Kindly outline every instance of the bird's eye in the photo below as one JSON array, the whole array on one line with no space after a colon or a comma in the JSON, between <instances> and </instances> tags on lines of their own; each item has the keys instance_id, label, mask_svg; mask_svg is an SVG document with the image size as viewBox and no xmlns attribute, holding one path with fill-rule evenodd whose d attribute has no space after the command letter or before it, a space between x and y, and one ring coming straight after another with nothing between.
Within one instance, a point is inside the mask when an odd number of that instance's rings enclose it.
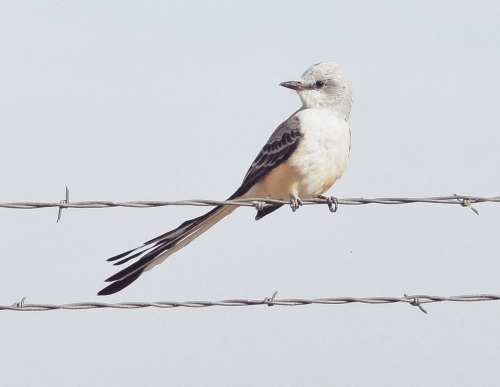
<instances>
[{"instance_id":1,"label":"bird's eye","mask_svg":"<svg viewBox=\"0 0 500 387\"><path fill-rule=\"evenodd\" d=\"M318 88L322 88L324 86L324 82L322 81L316 81L315 85L317 89Z\"/></svg>"}]
</instances>

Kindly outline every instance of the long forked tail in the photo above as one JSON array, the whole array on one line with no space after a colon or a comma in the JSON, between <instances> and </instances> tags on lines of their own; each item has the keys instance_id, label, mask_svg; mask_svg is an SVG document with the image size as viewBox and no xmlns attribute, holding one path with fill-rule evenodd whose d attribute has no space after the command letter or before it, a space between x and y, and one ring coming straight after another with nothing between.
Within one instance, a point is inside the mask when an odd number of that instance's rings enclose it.
<instances>
[{"instance_id":1,"label":"long forked tail","mask_svg":"<svg viewBox=\"0 0 500 387\"><path fill-rule=\"evenodd\" d=\"M121 265L135 258L139 260L105 280L112 283L100 291L97 295L108 295L116 293L129 285L133 282L144 272L163 262L169 256L187 245L226 216L233 212L236 207L232 206L218 206L213 209L204 215L187 221L183 223L177 228L151 240L146 242L141 246L110 258L107 261L117 261L113 265Z\"/></svg>"}]
</instances>

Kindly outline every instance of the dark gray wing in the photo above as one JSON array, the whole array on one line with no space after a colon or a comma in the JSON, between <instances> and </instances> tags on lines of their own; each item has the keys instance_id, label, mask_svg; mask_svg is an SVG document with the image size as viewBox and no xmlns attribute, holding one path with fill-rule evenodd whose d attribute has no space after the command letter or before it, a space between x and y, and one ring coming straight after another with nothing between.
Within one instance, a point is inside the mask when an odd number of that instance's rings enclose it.
<instances>
[{"instance_id":1,"label":"dark gray wing","mask_svg":"<svg viewBox=\"0 0 500 387\"><path fill-rule=\"evenodd\" d=\"M290 118L278 126L251 165L245 176L241 185L235 193L229 199L233 199L247 193L251 187L259 181L259 180L273 169L288 159L298 146L299 142L303 135L299 128L300 127L299 118L293 114Z\"/></svg>"},{"instance_id":2,"label":"dark gray wing","mask_svg":"<svg viewBox=\"0 0 500 387\"><path fill-rule=\"evenodd\" d=\"M238 189L229 199L233 199L241 196L248 192L258 181L273 169L288 159L298 146L303 134L300 130L300 123L298 117L294 114L276 129L253 162L246 174L241 185ZM269 206L259 211L256 217L257 220L280 207L280 205L275 206Z\"/></svg>"}]
</instances>

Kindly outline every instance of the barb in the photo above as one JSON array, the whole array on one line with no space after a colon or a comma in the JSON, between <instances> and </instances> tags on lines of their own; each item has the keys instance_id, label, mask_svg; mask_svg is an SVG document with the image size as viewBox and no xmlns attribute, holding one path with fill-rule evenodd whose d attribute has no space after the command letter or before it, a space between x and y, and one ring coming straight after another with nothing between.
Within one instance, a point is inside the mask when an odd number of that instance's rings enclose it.
<instances>
[{"instance_id":1,"label":"barb","mask_svg":"<svg viewBox=\"0 0 500 387\"><path fill-rule=\"evenodd\" d=\"M65 199L60 201L60 205L63 204L67 204L70 202L69 197L69 189L66 185L66 194ZM57 219L56 223L58 223L60 221L62 213L63 207L59 206L58 216Z\"/></svg>"},{"instance_id":2,"label":"barb","mask_svg":"<svg viewBox=\"0 0 500 387\"><path fill-rule=\"evenodd\" d=\"M416 306L425 314L429 313L423 308L423 307L421 304L420 297L416 296L414 296L413 301L409 303L413 306ZM403 295L407 298L409 297L411 297L406 294Z\"/></svg>"},{"instance_id":3,"label":"barb","mask_svg":"<svg viewBox=\"0 0 500 387\"><path fill-rule=\"evenodd\" d=\"M471 209L477 215L479 215L479 211L472 206L472 203L470 199L466 198L462 198L455 194L456 195L454 195L462 206L463 207L467 207Z\"/></svg>"},{"instance_id":4,"label":"barb","mask_svg":"<svg viewBox=\"0 0 500 387\"><path fill-rule=\"evenodd\" d=\"M403 297L369 297L363 298L343 297L308 299L275 299L277 291L272 296L259 300L234 299L218 301L187 301L183 302L171 301L147 302L126 302L120 303L84 302L58 305L52 304L27 304L24 297L21 302L17 302L9 306L0 306L0 311L4 310L15 311L36 311L61 310L105 309L103 308L120 309L128 309L159 308L166 309L186 307L187 308L202 308L215 306L226 307L257 306L257 305L274 306L299 306L315 304L324 305L338 305L355 303L380 305L383 304L404 303L417 307L425 313L428 313L423 309L422 304L442 302L467 302L496 301L500 300L500 295L486 294L453 296L445 297L441 296L419 295L406 295Z\"/></svg>"},{"instance_id":5,"label":"barb","mask_svg":"<svg viewBox=\"0 0 500 387\"><path fill-rule=\"evenodd\" d=\"M263 209L266 205L279 204L290 205L289 201L269 199L255 198L222 201L197 199L190 200L168 201L129 201L125 202L105 201L93 201L69 202L69 191L66 199L58 203L53 202L24 202L0 203L0 208L19 209L33 209L57 207L61 210L67 208L104 208L117 207L140 208L171 206L208 206L227 205L253 207L257 209ZM461 195L455 195L449 196L442 196L419 198L402 198L398 197L376 198L349 198L339 199L332 197L326 197L314 199L302 199L303 205L314 205L318 204L327 205L331 211L335 211L339 205L352 205L381 204L388 205L418 203L437 204L445 204L458 205L469 208L476 213L479 212L471 205L484 202L496 203L500 202L500 196L484 197Z\"/></svg>"}]
</instances>

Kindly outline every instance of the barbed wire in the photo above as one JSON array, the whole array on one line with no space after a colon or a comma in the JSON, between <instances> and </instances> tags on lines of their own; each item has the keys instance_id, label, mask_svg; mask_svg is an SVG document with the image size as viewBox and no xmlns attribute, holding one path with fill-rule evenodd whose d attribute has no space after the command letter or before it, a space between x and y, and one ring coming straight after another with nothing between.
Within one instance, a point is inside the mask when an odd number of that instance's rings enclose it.
<instances>
[{"instance_id":1,"label":"barbed wire","mask_svg":"<svg viewBox=\"0 0 500 387\"><path fill-rule=\"evenodd\" d=\"M17 209L35 209L56 207L59 209L58 216L58 220L60 219L62 210L69 208L105 208L116 207L139 208L161 207L168 206L210 206L227 205L253 207L260 210L266 206L279 204L286 205L291 203L289 201L272 199L256 198L252 198L229 200L222 201L201 199L170 201L128 201L124 202L108 201L90 201L70 202L69 197L69 191L66 186L66 198L58 202L22 202L0 203L0 208ZM500 196L484 197L454 194L450 196L441 196L417 198L407 197L358 198L346 198L340 199L333 197L328 197L312 199L305 199L301 200L303 205L313 205L317 204L328 205L331 211L335 212L339 205L355 205L378 204L390 205L418 203L437 204L446 204L459 205L469 208L478 215L478 210L471 206L476 203L486 203L484 202L496 203L500 202Z\"/></svg>"},{"instance_id":2,"label":"barbed wire","mask_svg":"<svg viewBox=\"0 0 500 387\"><path fill-rule=\"evenodd\" d=\"M451 296L446 297L442 296L420 295L404 295L404 297L367 297L363 298L347 297L342 297L307 299L276 299L277 292L275 292L272 297L268 297L258 300L236 299L217 301L185 301L181 302L173 301L145 302L126 302L118 303L84 302L58 305L52 304L29 304L25 303L26 297L10 306L0 306L0 310L21 311L77 310L100 309L108 308L115 309L128 309L159 308L163 309L180 308L201 308L217 306L222 307L230 307L253 306L263 305L270 306L299 306L316 304L317 305L336 305L357 303L378 305L385 304L404 303L418 307L422 312L427 313L422 304L441 302L465 302L496 301L500 300L500 295L487 294Z\"/></svg>"},{"instance_id":3,"label":"barbed wire","mask_svg":"<svg viewBox=\"0 0 500 387\"><path fill-rule=\"evenodd\" d=\"M276 306L296 306L316 304L327 305L334 305L358 303L367 304L381 304L404 303L416 306L423 312L427 313L422 304L441 302L471 302L500 300L500 295L485 294L454 296L406 295L402 297L367 297L363 298L347 297L320 298L314 299L276 299L277 291L273 296L258 300L233 299L218 301L192 301L128 302L118 303L84 302L58 305L54 304L25 304L26 297L10 306L0 306L0 310L19 311L77 310L110 308L114 309L173 308L185 307L190 308L202 308L216 306L255 306L259 305ZM69 197L69 190L66 186L66 198L57 203L53 202L24 202L0 203L0 208L15 209L34 209L58 207L58 221L60 220L62 210L69 208L109 208L113 207L144 208L172 206L209 206L228 205L250 207L261 209L268 205L278 204L289 205L289 201L272 199L254 198L221 201L201 199L170 201L129 201L125 202L105 201L92 201L70 202ZM327 204L332 213L336 211L339 205L351 205L382 204L389 205L418 203L459 205L469 208L477 214L480 214L472 205L476 203L500 203L500 196L484 197L454 194L450 196L440 196L419 198L403 197L361 198L346 198L340 199L333 197L301 200L303 205Z\"/></svg>"}]
</instances>

